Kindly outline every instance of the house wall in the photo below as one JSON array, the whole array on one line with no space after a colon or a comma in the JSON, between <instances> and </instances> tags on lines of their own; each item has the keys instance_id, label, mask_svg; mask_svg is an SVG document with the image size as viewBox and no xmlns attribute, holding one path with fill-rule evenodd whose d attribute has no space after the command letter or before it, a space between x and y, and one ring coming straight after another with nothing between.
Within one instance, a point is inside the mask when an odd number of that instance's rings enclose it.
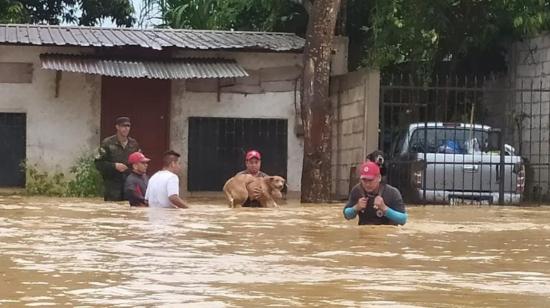
<instances>
[{"instance_id":1,"label":"house wall","mask_svg":"<svg viewBox=\"0 0 550 308\"><path fill-rule=\"evenodd\" d=\"M68 53L86 52L86 49L69 48L0 46L0 63L12 62L27 63L32 63L32 83L0 83L0 112L21 112L27 114L27 154L27 159L30 164L36 164L42 170L51 172L60 171L66 172L79 156L97 147L99 142L100 96L100 80L99 76L70 73L62 73L58 88L58 94L56 98L56 71L40 69L39 54L49 52L63 52Z\"/></svg>"},{"instance_id":2,"label":"house wall","mask_svg":"<svg viewBox=\"0 0 550 308\"><path fill-rule=\"evenodd\" d=\"M92 49L80 48L36 47L20 46L0 46L0 62L33 63L32 83L0 83L0 112L23 112L27 114L27 159L30 164L36 164L40 170L52 172L61 171L67 173L78 157L95 149L100 141L101 76L62 72L58 87L58 93L56 97L56 72L41 69L39 55L43 53L92 53ZM172 81L171 124L170 133L171 147L183 153L185 167L187 162L188 118L194 116L258 118L276 118L288 120L288 149L287 174L289 191L299 191L301 177L303 144L301 139L295 132L295 127L299 126L296 120L296 108L299 103L299 86L298 79L301 72L301 54L292 53L211 52L209 51L176 53L181 57L219 57L235 59L250 73L250 77L237 80L225 80L218 100L218 84L216 80ZM187 173L182 174L182 188L186 188ZM24 82L27 77L23 76L20 81Z\"/></svg>"},{"instance_id":3,"label":"house wall","mask_svg":"<svg viewBox=\"0 0 550 308\"><path fill-rule=\"evenodd\" d=\"M355 170L365 159L367 154L378 148L379 105L379 86L380 80L378 71L370 70L362 70L331 78L331 92L330 96L332 105L333 117L332 143L333 147L332 156L332 193L335 199L342 199L347 197L351 187L357 183L358 175Z\"/></svg>"},{"instance_id":4,"label":"house wall","mask_svg":"<svg viewBox=\"0 0 550 308\"><path fill-rule=\"evenodd\" d=\"M275 118L288 120L288 140L287 183L289 192L296 192L300 190L303 150L303 142L301 137L296 134L295 128L298 122L296 112L299 102L299 90L297 80L300 74L301 55L293 53L262 53L240 52L181 52L176 54L177 57L218 57L234 59L250 73L250 77L231 80L222 80L218 102L218 85L216 80L176 80L172 82L171 128L170 132L171 147L182 154L184 166L187 166L188 148L188 117L225 117L248 118ZM181 184L182 189L187 189L187 168L184 168Z\"/></svg>"},{"instance_id":5,"label":"house wall","mask_svg":"<svg viewBox=\"0 0 550 308\"><path fill-rule=\"evenodd\" d=\"M101 76L63 72L56 86L56 71L41 70L39 55L43 53L93 53L92 49L83 48L0 46L0 62L32 63L32 74L31 83L25 83L25 76L16 83L0 83L0 112L23 112L27 114L27 160L44 171L55 172L59 171L67 173L77 158L95 149L100 141ZM299 113L300 89L299 79L301 73L302 55L294 53L276 53L191 51L175 53L176 57L221 57L234 59L250 73L249 78L223 80L218 94L218 82L214 80L176 80L172 82L170 146L183 154L184 166L187 162L188 118L196 116L288 119L288 157L287 166L288 190L293 193L300 190L303 150L303 140L301 136ZM342 172L364 155L365 150L354 152L352 146L334 152L344 156L339 158L338 185L338 192L342 191L350 172ZM365 91L364 77L358 77L361 81L356 85L350 85L352 81L342 81L343 107L353 103ZM345 118L338 122L346 132L343 136L345 145L357 143L347 136L351 127L353 133L357 126L364 114L348 116L349 106L342 111ZM182 179L182 188L187 188L185 170ZM353 79L357 82L357 78L337 76L342 80ZM367 136L360 137L363 143Z\"/></svg>"}]
</instances>

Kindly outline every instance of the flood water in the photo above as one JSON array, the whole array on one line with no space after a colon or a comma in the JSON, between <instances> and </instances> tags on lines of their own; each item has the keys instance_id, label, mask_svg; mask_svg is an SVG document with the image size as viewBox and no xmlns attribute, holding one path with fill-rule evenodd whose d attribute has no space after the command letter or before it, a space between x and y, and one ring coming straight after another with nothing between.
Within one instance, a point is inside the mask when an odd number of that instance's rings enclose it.
<instances>
[{"instance_id":1,"label":"flood water","mask_svg":"<svg viewBox=\"0 0 550 308\"><path fill-rule=\"evenodd\" d=\"M126 205L89 200L12 197L0 197L0 306L68 306L263 307L268 306L457 307L550 307L550 207L527 208L487 206L437 206L409 208L409 222L403 227L377 226L357 226L355 221L344 221L340 205L302 206L293 202L276 209L229 209L219 200L191 200L189 210L130 208Z\"/></svg>"}]
</instances>

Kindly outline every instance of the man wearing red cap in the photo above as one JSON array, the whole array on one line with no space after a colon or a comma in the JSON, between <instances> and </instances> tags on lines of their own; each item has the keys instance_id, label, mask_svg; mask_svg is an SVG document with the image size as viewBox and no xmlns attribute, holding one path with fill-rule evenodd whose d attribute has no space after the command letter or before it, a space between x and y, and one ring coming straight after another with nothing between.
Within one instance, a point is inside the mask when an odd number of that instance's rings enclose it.
<instances>
[{"instance_id":1,"label":"man wearing red cap","mask_svg":"<svg viewBox=\"0 0 550 308\"><path fill-rule=\"evenodd\" d=\"M349 220L359 216L359 225L378 225L385 224L402 225L406 223L408 215L407 216L401 194L398 189L390 185L381 183L380 167L375 163L369 161L362 164L360 168L360 182L354 187L350 193L349 199L344 208L344 217Z\"/></svg>"},{"instance_id":2,"label":"man wearing red cap","mask_svg":"<svg viewBox=\"0 0 550 308\"><path fill-rule=\"evenodd\" d=\"M261 166L261 155L257 150L252 150L247 152L245 156L245 161L246 169L236 174L238 175L243 174L248 174L252 175L256 177L265 177L269 176L260 170ZM249 197L243 205L243 207L261 207L260 203L256 200L252 200ZM254 195L252 199L257 199L261 193L261 187L256 187L258 188L254 191Z\"/></svg>"},{"instance_id":3,"label":"man wearing red cap","mask_svg":"<svg viewBox=\"0 0 550 308\"><path fill-rule=\"evenodd\" d=\"M146 174L148 163L150 159L146 157L140 152L135 152L130 154L128 160L128 164L131 166L132 170L130 174L126 179L124 193L125 197L129 202L131 206L139 206L144 207L148 206L147 202L145 199L145 193L147 188L148 182L148 177Z\"/></svg>"}]
</instances>

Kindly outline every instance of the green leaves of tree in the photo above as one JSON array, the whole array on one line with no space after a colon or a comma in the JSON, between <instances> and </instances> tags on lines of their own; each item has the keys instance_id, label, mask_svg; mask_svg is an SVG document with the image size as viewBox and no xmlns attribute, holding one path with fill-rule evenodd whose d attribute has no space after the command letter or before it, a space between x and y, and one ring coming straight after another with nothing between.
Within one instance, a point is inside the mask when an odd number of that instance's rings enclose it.
<instances>
[{"instance_id":1,"label":"green leaves of tree","mask_svg":"<svg viewBox=\"0 0 550 308\"><path fill-rule=\"evenodd\" d=\"M272 31L285 31L305 33L305 29L307 22L307 15L304 8L300 4L290 0L157 0L156 4L160 9L162 22L162 26L174 28L201 29L227 30Z\"/></svg>"},{"instance_id":2,"label":"green leaves of tree","mask_svg":"<svg viewBox=\"0 0 550 308\"><path fill-rule=\"evenodd\" d=\"M16 0L0 0L0 21L7 23L38 23L45 24L76 23L80 25L95 25L103 19L108 17L114 23L119 26L130 26L134 23L133 8L129 0Z\"/></svg>"},{"instance_id":3,"label":"green leaves of tree","mask_svg":"<svg viewBox=\"0 0 550 308\"><path fill-rule=\"evenodd\" d=\"M358 25L367 30L362 41L366 47L366 55L363 59L363 64L377 65L383 68L393 64L406 62L429 67L444 60L457 63L464 59L483 54L497 55L502 52L503 45L510 41L530 36L550 28L550 0L418 0L414 1L402 0L379 0L371 1L351 0L349 7L350 33L357 32Z\"/></svg>"}]
</instances>

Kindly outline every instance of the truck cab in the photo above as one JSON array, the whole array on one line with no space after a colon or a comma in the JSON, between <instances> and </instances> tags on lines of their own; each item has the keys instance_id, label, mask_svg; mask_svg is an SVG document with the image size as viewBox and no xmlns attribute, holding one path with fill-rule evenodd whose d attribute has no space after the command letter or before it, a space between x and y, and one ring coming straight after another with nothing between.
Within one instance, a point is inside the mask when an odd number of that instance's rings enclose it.
<instances>
[{"instance_id":1,"label":"truck cab","mask_svg":"<svg viewBox=\"0 0 550 308\"><path fill-rule=\"evenodd\" d=\"M428 122L411 124L399 134L392 146L388 163L388 182L400 189L408 202L449 204L462 203L519 203L521 199L525 183L525 172L521 157L516 155L514 148L508 145L500 145L501 132L486 125L459 123ZM501 156L501 147L504 151Z\"/></svg>"}]
</instances>

